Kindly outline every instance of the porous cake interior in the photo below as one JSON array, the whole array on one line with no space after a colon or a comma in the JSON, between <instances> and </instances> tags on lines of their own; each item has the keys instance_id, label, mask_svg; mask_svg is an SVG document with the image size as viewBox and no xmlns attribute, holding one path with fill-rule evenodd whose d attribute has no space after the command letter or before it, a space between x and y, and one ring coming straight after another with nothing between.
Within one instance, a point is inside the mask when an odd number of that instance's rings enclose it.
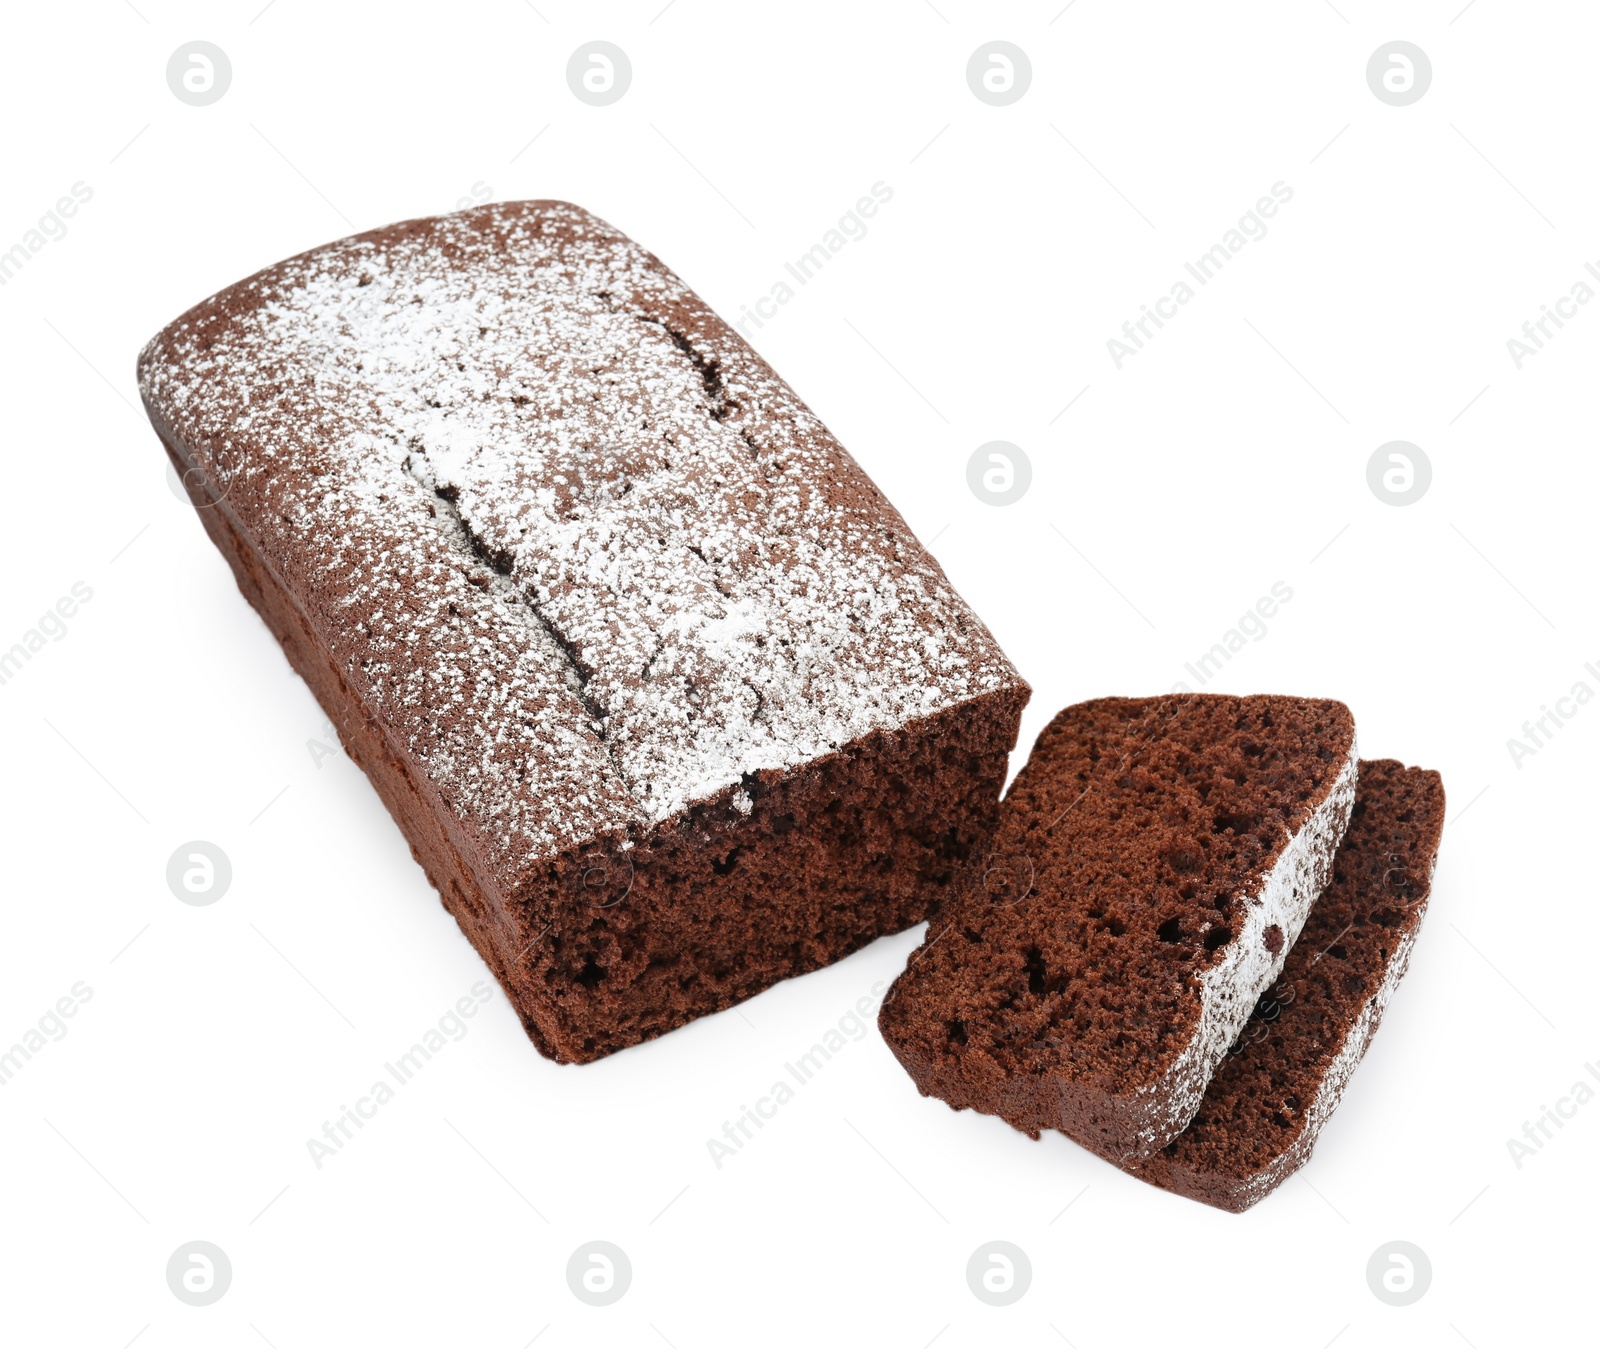
<instances>
[{"instance_id":1,"label":"porous cake interior","mask_svg":"<svg viewBox=\"0 0 1600 1349\"><path fill-rule=\"evenodd\" d=\"M661 1033L708 1011L728 1007L786 977L824 966L876 938L918 923L938 904L992 827L1022 698L1014 695L935 715L897 733L880 733L818 762L806 775L750 774L737 793L750 803L734 805L730 793L656 829L630 851L593 849L553 870L543 891L523 900L534 932L539 914L556 914L555 925L510 972L512 983L549 1009L546 1023L560 1028L546 1049L562 1059L585 1060ZM527 1027L537 1042L543 1032L530 1020Z\"/></svg>"},{"instance_id":2,"label":"porous cake interior","mask_svg":"<svg viewBox=\"0 0 1600 1349\"><path fill-rule=\"evenodd\" d=\"M988 869L909 967L901 988L884 1013L885 1031L936 1062L956 1060L976 1046L1010 1077L1062 1071L1118 1095L1155 1079L1192 1039L1200 1014L1199 978L1236 939L1239 896L1259 889L1262 875L1330 788L1348 755L1353 732L1347 709L1336 703L1297 698L1171 697L1103 700L1070 707L1045 730L1006 800ZM1294 935L1267 929L1269 949Z\"/></svg>"},{"instance_id":3,"label":"porous cake interior","mask_svg":"<svg viewBox=\"0 0 1600 1349\"><path fill-rule=\"evenodd\" d=\"M1438 773L1407 768L1393 759L1361 762L1358 792L1345 842L1335 857L1333 879L1315 905L1278 983L1262 1000L1240 1040L1217 1071L1189 1128L1162 1151L1165 1159L1188 1171L1241 1180L1268 1168L1300 1132L1324 1078L1354 1020L1384 983L1401 942L1410 940L1429 892L1431 871L1443 822L1444 796Z\"/></svg>"}]
</instances>

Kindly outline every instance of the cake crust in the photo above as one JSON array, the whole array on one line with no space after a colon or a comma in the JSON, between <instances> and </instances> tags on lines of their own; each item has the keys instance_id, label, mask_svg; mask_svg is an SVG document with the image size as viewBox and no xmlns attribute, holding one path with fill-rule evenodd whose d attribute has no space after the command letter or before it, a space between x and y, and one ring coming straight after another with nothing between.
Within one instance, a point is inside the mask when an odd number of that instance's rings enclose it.
<instances>
[{"instance_id":1,"label":"cake crust","mask_svg":"<svg viewBox=\"0 0 1600 1349\"><path fill-rule=\"evenodd\" d=\"M540 1050L567 1061L593 1058L730 1003L923 918L988 829L1028 688L890 504L789 388L659 260L600 220L567 203L523 201L391 226L296 256L216 295L171 324L141 353L138 379L149 415L213 539L387 803L447 905L499 976Z\"/></svg>"},{"instance_id":2,"label":"cake crust","mask_svg":"<svg viewBox=\"0 0 1600 1349\"><path fill-rule=\"evenodd\" d=\"M1355 724L1341 703L1269 696L1171 695L1144 699L1103 699L1066 709L1047 727L1007 796L987 867L939 915L879 1013L884 1036L923 1093L999 1116L1031 1135L1055 1128L1119 1165L1145 1158L1181 1132L1197 1109L1210 1076L1279 970L1327 876L1347 823L1355 786Z\"/></svg>"},{"instance_id":3,"label":"cake crust","mask_svg":"<svg viewBox=\"0 0 1600 1349\"><path fill-rule=\"evenodd\" d=\"M1439 774L1389 760L1363 761L1350 828L1334 862L1331 884L1318 900L1278 981L1258 1005L1244 1033L1212 1079L1196 1117L1182 1134L1132 1172L1153 1184L1228 1211L1241 1212L1258 1202L1308 1161L1318 1136L1337 1106L1407 968L1428 903L1447 802Z\"/></svg>"}]
</instances>

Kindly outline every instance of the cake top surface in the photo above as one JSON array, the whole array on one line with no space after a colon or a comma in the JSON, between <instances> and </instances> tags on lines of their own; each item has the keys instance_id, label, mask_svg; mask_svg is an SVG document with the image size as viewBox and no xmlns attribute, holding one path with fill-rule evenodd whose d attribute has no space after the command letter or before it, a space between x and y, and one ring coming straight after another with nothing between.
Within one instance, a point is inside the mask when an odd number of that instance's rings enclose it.
<instances>
[{"instance_id":1,"label":"cake top surface","mask_svg":"<svg viewBox=\"0 0 1600 1349\"><path fill-rule=\"evenodd\" d=\"M1354 745L1354 721L1343 703L1293 697L1193 695L1102 699L1068 707L1046 727L1006 798L988 871L950 916L950 934L931 944L908 970L900 1002L914 998L923 1035L937 1034L934 1052L965 1053L976 1047L1010 1076L1056 1071L1121 1096L1158 1079L1184 1053L1202 1020L1202 976L1243 939L1247 905L1257 902L1267 873L1348 768Z\"/></svg>"},{"instance_id":2,"label":"cake top surface","mask_svg":"<svg viewBox=\"0 0 1600 1349\"><path fill-rule=\"evenodd\" d=\"M794 394L746 344L651 254L578 207L523 201L391 226L298 255L220 293L164 329L140 356L140 386L153 419L297 600L352 683L459 810L476 820L505 859L533 860L598 834L648 826L713 797L746 811L745 775L791 768L856 740L1022 680L877 488Z\"/></svg>"},{"instance_id":3,"label":"cake top surface","mask_svg":"<svg viewBox=\"0 0 1600 1349\"><path fill-rule=\"evenodd\" d=\"M1239 1042L1217 1070L1192 1125L1163 1151L1166 1159L1187 1169L1242 1181L1264 1170L1300 1136L1323 1083L1341 1058L1348 1033L1369 1003L1399 967L1398 957L1415 935L1431 889L1431 878L1444 821L1445 797L1439 774L1389 760L1361 761L1356 800L1346 838L1335 857L1333 879L1316 903L1275 987L1263 998Z\"/></svg>"}]
</instances>

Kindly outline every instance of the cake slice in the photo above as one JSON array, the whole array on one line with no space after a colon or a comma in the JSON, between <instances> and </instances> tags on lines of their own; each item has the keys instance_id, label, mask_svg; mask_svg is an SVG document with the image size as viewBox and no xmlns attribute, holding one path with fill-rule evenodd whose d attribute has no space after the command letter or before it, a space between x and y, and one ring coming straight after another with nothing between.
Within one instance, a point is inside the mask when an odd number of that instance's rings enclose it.
<instances>
[{"instance_id":1,"label":"cake slice","mask_svg":"<svg viewBox=\"0 0 1600 1349\"><path fill-rule=\"evenodd\" d=\"M938 915L879 1013L884 1037L923 1094L1002 1117L1031 1136L1056 1128L1117 1164L1138 1161L1166 1145L1190 1123L1215 1068L1276 976L1329 872L1350 813L1356 782L1355 724L1338 702L1273 696L1171 695L1147 698L1108 698L1068 707L1045 729L1004 802L989 860Z\"/></svg>"},{"instance_id":2,"label":"cake slice","mask_svg":"<svg viewBox=\"0 0 1600 1349\"><path fill-rule=\"evenodd\" d=\"M1133 1172L1153 1184L1232 1212L1244 1211L1303 1166L1378 1027L1385 1008L1406 969L1426 907L1445 814L1445 796L1439 775L1390 760L1363 761L1349 831L1334 861L1333 879L1316 903L1282 973L1209 1085L1196 1117L1182 1134Z\"/></svg>"},{"instance_id":3,"label":"cake slice","mask_svg":"<svg viewBox=\"0 0 1600 1349\"><path fill-rule=\"evenodd\" d=\"M539 1050L561 1061L588 1061L715 1011L923 919L990 831L1028 687L892 506L791 389L668 268L617 230L571 204L501 203L349 237L271 267L203 302L156 335L138 360L148 413L214 542L382 797L446 906L492 968Z\"/></svg>"}]
</instances>

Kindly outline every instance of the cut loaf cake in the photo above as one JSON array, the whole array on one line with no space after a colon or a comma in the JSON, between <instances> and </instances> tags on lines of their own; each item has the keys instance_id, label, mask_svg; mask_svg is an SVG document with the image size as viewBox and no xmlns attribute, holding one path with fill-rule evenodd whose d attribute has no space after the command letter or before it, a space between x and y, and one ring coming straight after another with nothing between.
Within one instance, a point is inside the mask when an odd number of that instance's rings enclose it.
<instances>
[{"instance_id":1,"label":"cut loaf cake","mask_svg":"<svg viewBox=\"0 0 1600 1349\"><path fill-rule=\"evenodd\" d=\"M446 906L495 972L539 1050L562 1061L588 1061L719 1009L923 919L991 829L1027 686L888 501L791 389L663 263L608 224L565 202L511 202L374 230L287 260L219 293L171 323L139 357L146 408L212 539L388 806Z\"/></svg>"}]
</instances>

